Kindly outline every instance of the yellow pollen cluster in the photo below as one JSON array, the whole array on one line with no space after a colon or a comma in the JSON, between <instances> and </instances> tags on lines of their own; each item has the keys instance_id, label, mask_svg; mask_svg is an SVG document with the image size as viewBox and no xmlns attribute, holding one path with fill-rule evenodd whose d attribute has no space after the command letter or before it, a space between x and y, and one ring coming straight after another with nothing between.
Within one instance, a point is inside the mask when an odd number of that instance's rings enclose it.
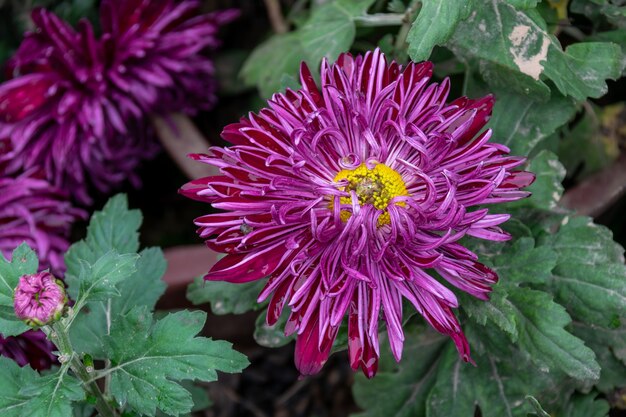
<instances>
[{"instance_id":1,"label":"yellow pollen cluster","mask_svg":"<svg viewBox=\"0 0 626 417\"><path fill-rule=\"evenodd\" d=\"M408 196L409 194L400 174L391 168L383 164L378 164L369 170L365 164L361 164L356 168L352 170L342 170L335 176L334 181L348 180L348 183L343 190L348 192L355 191L361 206L368 204L372 205L377 209L384 211L378 219L378 227L390 223L390 216L386 209L391 199L398 196ZM341 210L341 218L345 223L350 217L352 212L345 210ZM342 204L352 204L351 197L348 196L339 198ZM405 206L405 202L397 202L396 205L401 206ZM333 207L333 202L331 199L330 205L331 211Z\"/></svg>"}]
</instances>

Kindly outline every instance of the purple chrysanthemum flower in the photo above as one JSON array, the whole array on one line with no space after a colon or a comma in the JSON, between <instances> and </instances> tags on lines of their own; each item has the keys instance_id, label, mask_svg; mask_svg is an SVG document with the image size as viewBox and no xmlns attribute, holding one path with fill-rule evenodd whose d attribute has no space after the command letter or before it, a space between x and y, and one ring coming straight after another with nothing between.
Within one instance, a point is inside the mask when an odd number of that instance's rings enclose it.
<instances>
[{"instance_id":1,"label":"purple chrysanthemum flower","mask_svg":"<svg viewBox=\"0 0 626 417\"><path fill-rule=\"evenodd\" d=\"M65 270L63 256L69 245L68 238L73 221L87 217L85 212L72 207L67 194L52 186L45 180L24 174L16 178L0 178L0 252L6 258L10 258L12 251L24 241L39 254L39 270L50 269L56 274L60 274ZM28 364L35 369L48 369L55 361L55 357L52 353L53 346L41 331L30 331L14 337L5 337L0 333L0 355L14 359L21 366Z\"/></svg>"},{"instance_id":2,"label":"purple chrysanthemum flower","mask_svg":"<svg viewBox=\"0 0 626 417\"><path fill-rule=\"evenodd\" d=\"M219 25L232 19L236 13L231 11L198 16L199 3L195 1L176 2L168 0L103 0L101 7L102 37L96 37L92 25L86 20L81 21L76 30L52 13L43 9L34 9L32 16L36 30L28 34L9 64L8 71L12 79L0 86L0 139L10 139L10 148L0 162L8 173L36 168L44 172L52 184L71 191L79 201L87 204L90 200L86 187L88 182L104 193L123 180L139 181L133 171L141 160L153 156L157 148L150 127L150 114L183 111L189 113L210 107L215 102L214 70L212 61L200 53L217 45L216 35Z\"/></svg>"},{"instance_id":3,"label":"purple chrysanthemum flower","mask_svg":"<svg viewBox=\"0 0 626 417\"><path fill-rule=\"evenodd\" d=\"M101 6L101 24L103 28L105 48L115 57L114 69L109 76L118 89L132 92L138 105L145 111L162 113L179 112L194 114L200 109L209 110L216 102L215 64L201 52L219 47L220 43L217 37L219 27L234 20L240 13L233 9L206 14L200 14L200 2L195 0L178 2L171 0L104 0Z\"/></svg>"},{"instance_id":4,"label":"purple chrysanthemum flower","mask_svg":"<svg viewBox=\"0 0 626 417\"><path fill-rule=\"evenodd\" d=\"M21 276L14 293L14 309L16 316L30 326L35 327L39 327L59 320L64 310L68 300L63 282L54 277L52 274L46 271L42 271L35 274Z\"/></svg>"},{"instance_id":5,"label":"purple chrysanthemum flower","mask_svg":"<svg viewBox=\"0 0 626 417\"><path fill-rule=\"evenodd\" d=\"M25 241L39 256L39 270L50 269L60 275L65 270L63 256L69 245L68 239L72 222L86 217L86 212L72 207L65 193L51 186L47 181L21 174L18 178L0 178L0 251L5 258L9 258L16 247ZM28 364L35 369L48 369L55 361L55 357L52 353L53 346L41 331L30 331L14 337L4 337L0 333L0 355L12 358L21 366Z\"/></svg>"},{"instance_id":6,"label":"purple chrysanthemum flower","mask_svg":"<svg viewBox=\"0 0 626 417\"><path fill-rule=\"evenodd\" d=\"M51 268L53 272L61 274L64 270L63 256L69 245L68 239L72 223L86 216L84 211L74 208L68 200L68 194L52 186L45 180L24 174L16 178L0 178L0 251L7 259L16 247L25 242L37 252L40 262L40 270Z\"/></svg>"},{"instance_id":7,"label":"purple chrysanthemum flower","mask_svg":"<svg viewBox=\"0 0 626 417\"><path fill-rule=\"evenodd\" d=\"M510 237L499 227L510 215L489 213L486 204L517 200L530 194L519 189L533 182L533 174L515 170L525 159L508 155L508 147L490 142L491 130L478 134L491 115L493 97L471 100L463 97L446 104L450 80L437 84L429 83L433 64L426 62L401 67L377 51L360 56L341 55L333 66L324 60L321 70L321 89L317 88L307 67L302 64L300 78L303 89L274 95L267 108L225 128L221 136L235 146L228 148L211 147L209 155L196 155L196 159L219 168L222 175L192 181L180 191L187 196L207 202L223 212L196 218L199 232L211 249L228 254L213 266L204 279L241 283L270 277L258 301L271 297L266 317L269 325L275 324L285 305L292 310L285 328L286 334L297 333L296 365L302 374L318 373L326 360L343 319L347 315L350 363L355 370L360 367L368 378L376 374L379 351L378 331L381 316L386 324L390 345L396 360L401 358L404 336L402 326L402 302L405 297L434 329L451 336L463 360L471 361L468 343L452 309L458 307L456 295L427 270L435 271L451 285L485 301L498 275L477 261L477 256L457 242L466 235L502 242Z\"/></svg>"},{"instance_id":8,"label":"purple chrysanthemum flower","mask_svg":"<svg viewBox=\"0 0 626 417\"><path fill-rule=\"evenodd\" d=\"M56 363L56 356L51 353L55 346L46 338L44 332L32 330L15 337L3 337L0 333L0 355L12 359L21 366L30 365L33 369L40 370L49 369L52 364Z\"/></svg>"}]
</instances>

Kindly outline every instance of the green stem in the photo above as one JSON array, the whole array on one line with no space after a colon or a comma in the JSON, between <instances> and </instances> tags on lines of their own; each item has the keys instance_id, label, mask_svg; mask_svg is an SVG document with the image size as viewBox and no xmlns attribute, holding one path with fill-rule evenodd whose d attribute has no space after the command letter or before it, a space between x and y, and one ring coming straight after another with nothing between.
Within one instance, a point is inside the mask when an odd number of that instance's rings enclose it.
<instances>
[{"instance_id":1,"label":"green stem","mask_svg":"<svg viewBox=\"0 0 626 417\"><path fill-rule=\"evenodd\" d=\"M413 22L416 12L420 9L421 2L417 1L412 1L408 7L403 15L402 24L395 41L394 48L397 51L403 50L406 43L407 37Z\"/></svg>"},{"instance_id":2,"label":"green stem","mask_svg":"<svg viewBox=\"0 0 626 417\"><path fill-rule=\"evenodd\" d=\"M354 20L357 25L361 27L369 27L392 26L397 26L402 24L405 14L380 13L371 14L360 16L355 17Z\"/></svg>"},{"instance_id":3,"label":"green stem","mask_svg":"<svg viewBox=\"0 0 626 417\"><path fill-rule=\"evenodd\" d=\"M68 314L67 312L64 324L65 323L64 327L67 331L70 327L78 313L82 308L85 304L82 300L78 300L74 305L73 307L67 307Z\"/></svg>"},{"instance_id":4,"label":"green stem","mask_svg":"<svg viewBox=\"0 0 626 417\"><path fill-rule=\"evenodd\" d=\"M92 380L91 376L81 361L77 354L73 350L67 329L60 321L50 326L45 326L44 330L50 340L54 343L61 353L60 359L65 360L69 360L70 367L75 374L81 381L87 393L96 398L95 407L101 417L117 417L117 413L105 399L96 382Z\"/></svg>"},{"instance_id":5,"label":"green stem","mask_svg":"<svg viewBox=\"0 0 626 417\"><path fill-rule=\"evenodd\" d=\"M106 314L106 335L109 336L111 327L111 299L108 299L107 303ZM111 377L111 375L106 375L104 382L104 392L107 393L109 392ZM110 359L106 359L105 364L105 368L110 368L111 364Z\"/></svg>"},{"instance_id":6,"label":"green stem","mask_svg":"<svg viewBox=\"0 0 626 417\"><path fill-rule=\"evenodd\" d=\"M394 45L394 50L398 51L403 49L406 42L407 37L410 30L411 24L405 21L402 25L399 31Z\"/></svg>"},{"instance_id":7,"label":"green stem","mask_svg":"<svg viewBox=\"0 0 626 417\"><path fill-rule=\"evenodd\" d=\"M264 0L267 10L270 23L275 33L279 34L288 33L289 28L282 14L281 6L278 0Z\"/></svg>"}]
</instances>

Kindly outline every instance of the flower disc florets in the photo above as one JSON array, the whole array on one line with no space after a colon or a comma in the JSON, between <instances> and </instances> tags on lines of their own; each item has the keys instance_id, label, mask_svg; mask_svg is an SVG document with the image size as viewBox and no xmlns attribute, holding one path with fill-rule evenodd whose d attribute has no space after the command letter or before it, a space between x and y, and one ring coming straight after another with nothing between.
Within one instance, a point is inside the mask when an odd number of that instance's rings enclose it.
<instances>
[{"instance_id":1,"label":"flower disc florets","mask_svg":"<svg viewBox=\"0 0 626 417\"><path fill-rule=\"evenodd\" d=\"M28 325L32 327L37 327L49 324L60 319L68 300L63 283L48 272L44 271L31 275L25 275L20 278L19 282L14 294L14 308L16 316Z\"/></svg>"},{"instance_id":2,"label":"flower disc florets","mask_svg":"<svg viewBox=\"0 0 626 417\"><path fill-rule=\"evenodd\" d=\"M354 192L360 206L368 204L383 212L378 219L378 225L381 226L390 223L389 214L386 209L395 197L407 196L408 194L405 184L400 174L383 164L376 163L370 168L364 163L353 169L343 169L335 176L334 181L337 182L344 180L348 183L342 190L351 194L349 196L340 198L340 204L351 204ZM351 213L348 211L341 211L341 217L343 221L347 221ZM331 203L330 208L333 209L334 199L331 199ZM398 203L398 205L404 205L403 201Z\"/></svg>"},{"instance_id":3,"label":"flower disc florets","mask_svg":"<svg viewBox=\"0 0 626 417\"><path fill-rule=\"evenodd\" d=\"M486 299L498 275L477 261L477 256L458 242L464 236L501 241L510 237L498 226L510 217L505 214L489 214L486 204L517 200L530 194L520 190L534 180L533 174L515 170L525 159L509 156L507 147L489 142L491 130L481 131L492 113L493 97L471 100L464 97L448 103L449 81L431 84L432 63L410 63L403 68L377 51L360 56L341 55L335 64L322 63L320 89L305 64L301 68L302 90L273 95L268 107L226 127L221 136L235 146L227 148L212 147L209 154L194 157L219 168L222 175L192 181L180 191L187 196L210 203L221 212L196 219L200 234L211 249L228 254L211 268L205 279L244 282L270 277L258 300L270 298L266 322L274 325L285 307L291 310L285 328L287 334L296 333L296 365L303 374L317 373L325 362L342 323L347 316L349 358L353 369L361 368L368 377L375 375L379 353L379 323L385 321L391 350L398 361L401 357L404 337L402 326L403 298L407 299L432 327L452 338L463 360L470 360L469 346L452 309L459 305L455 294L434 275L433 270L450 285L481 299Z\"/></svg>"}]
</instances>

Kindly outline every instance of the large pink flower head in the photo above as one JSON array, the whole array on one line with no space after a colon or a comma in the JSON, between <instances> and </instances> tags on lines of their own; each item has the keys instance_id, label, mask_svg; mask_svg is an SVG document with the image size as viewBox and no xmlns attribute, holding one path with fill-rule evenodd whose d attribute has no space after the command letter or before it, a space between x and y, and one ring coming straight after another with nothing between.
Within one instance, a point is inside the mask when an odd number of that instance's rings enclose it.
<instances>
[{"instance_id":1,"label":"large pink flower head","mask_svg":"<svg viewBox=\"0 0 626 417\"><path fill-rule=\"evenodd\" d=\"M7 259L16 247L25 242L38 253L41 269L51 268L55 273L63 273L64 269L63 256L69 245L68 239L72 224L77 220L87 216L84 211L72 207L68 194L52 186L45 180L33 177L27 174L23 174L16 178L0 178L0 251Z\"/></svg>"},{"instance_id":2,"label":"large pink flower head","mask_svg":"<svg viewBox=\"0 0 626 417\"><path fill-rule=\"evenodd\" d=\"M157 148L150 127L150 115L178 111L191 112L211 107L215 100L214 72L212 61L200 53L217 45L216 33L219 25L233 18L233 11L199 16L198 3L194 1L179 3L167 0L138 1L104 0L101 6L102 36L97 38L91 24L83 19L76 30L51 12L43 9L33 10L32 18L36 29L27 35L14 57L9 62L8 71L12 79L0 86L0 140L10 139L9 151L0 162L9 173L36 167L46 173L49 182L66 189L71 189L78 200L87 204L90 200L87 187L88 182L104 193L126 179L137 180L134 170L141 160L153 156Z\"/></svg>"},{"instance_id":3,"label":"large pink flower head","mask_svg":"<svg viewBox=\"0 0 626 417\"><path fill-rule=\"evenodd\" d=\"M464 361L471 360L467 341L452 309L458 306L456 295L429 272L434 271L452 286L485 300L498 275L477 261L477 256L457 242L466 235L498 241L510 238L499 226L510 217L505 214L490 214L484 205L521 199L530 193L519 190L533 181L533 174L513 170L524 162L523 158L508 156L509 148L490 142L491 130L478 134L490 116L494 98L490 96L475 101L463 97L446 104L450 84L447 79L440 84L430 83L432 63L409 63L405 68L390 62L378 50L361 56L341 55L335 64L321 63L321 89L316 86L307 67L302 64L300 78L303 89L274 95L266 108L224 128L223 138L235 145L229 148L211 148L208 155L196 155L197 160L220 168L221 175L192 181L180 191L187 196L209 203L223 212L196 218L200 234L211 249L228 254L213 266L205 279L240 283L270 277L258 300L269 298L267 324L275 324L285 306L291 308L285 333L297 333L296 365L302 374L317 373L325 362L342 321L347 316L350 363L371 378L376 372L379 353L379 317L385 321L390 345L396 360L400 360L403 346L402 302L405 297L434 329L451 337Z\"/></svg>"}]
</instances>

